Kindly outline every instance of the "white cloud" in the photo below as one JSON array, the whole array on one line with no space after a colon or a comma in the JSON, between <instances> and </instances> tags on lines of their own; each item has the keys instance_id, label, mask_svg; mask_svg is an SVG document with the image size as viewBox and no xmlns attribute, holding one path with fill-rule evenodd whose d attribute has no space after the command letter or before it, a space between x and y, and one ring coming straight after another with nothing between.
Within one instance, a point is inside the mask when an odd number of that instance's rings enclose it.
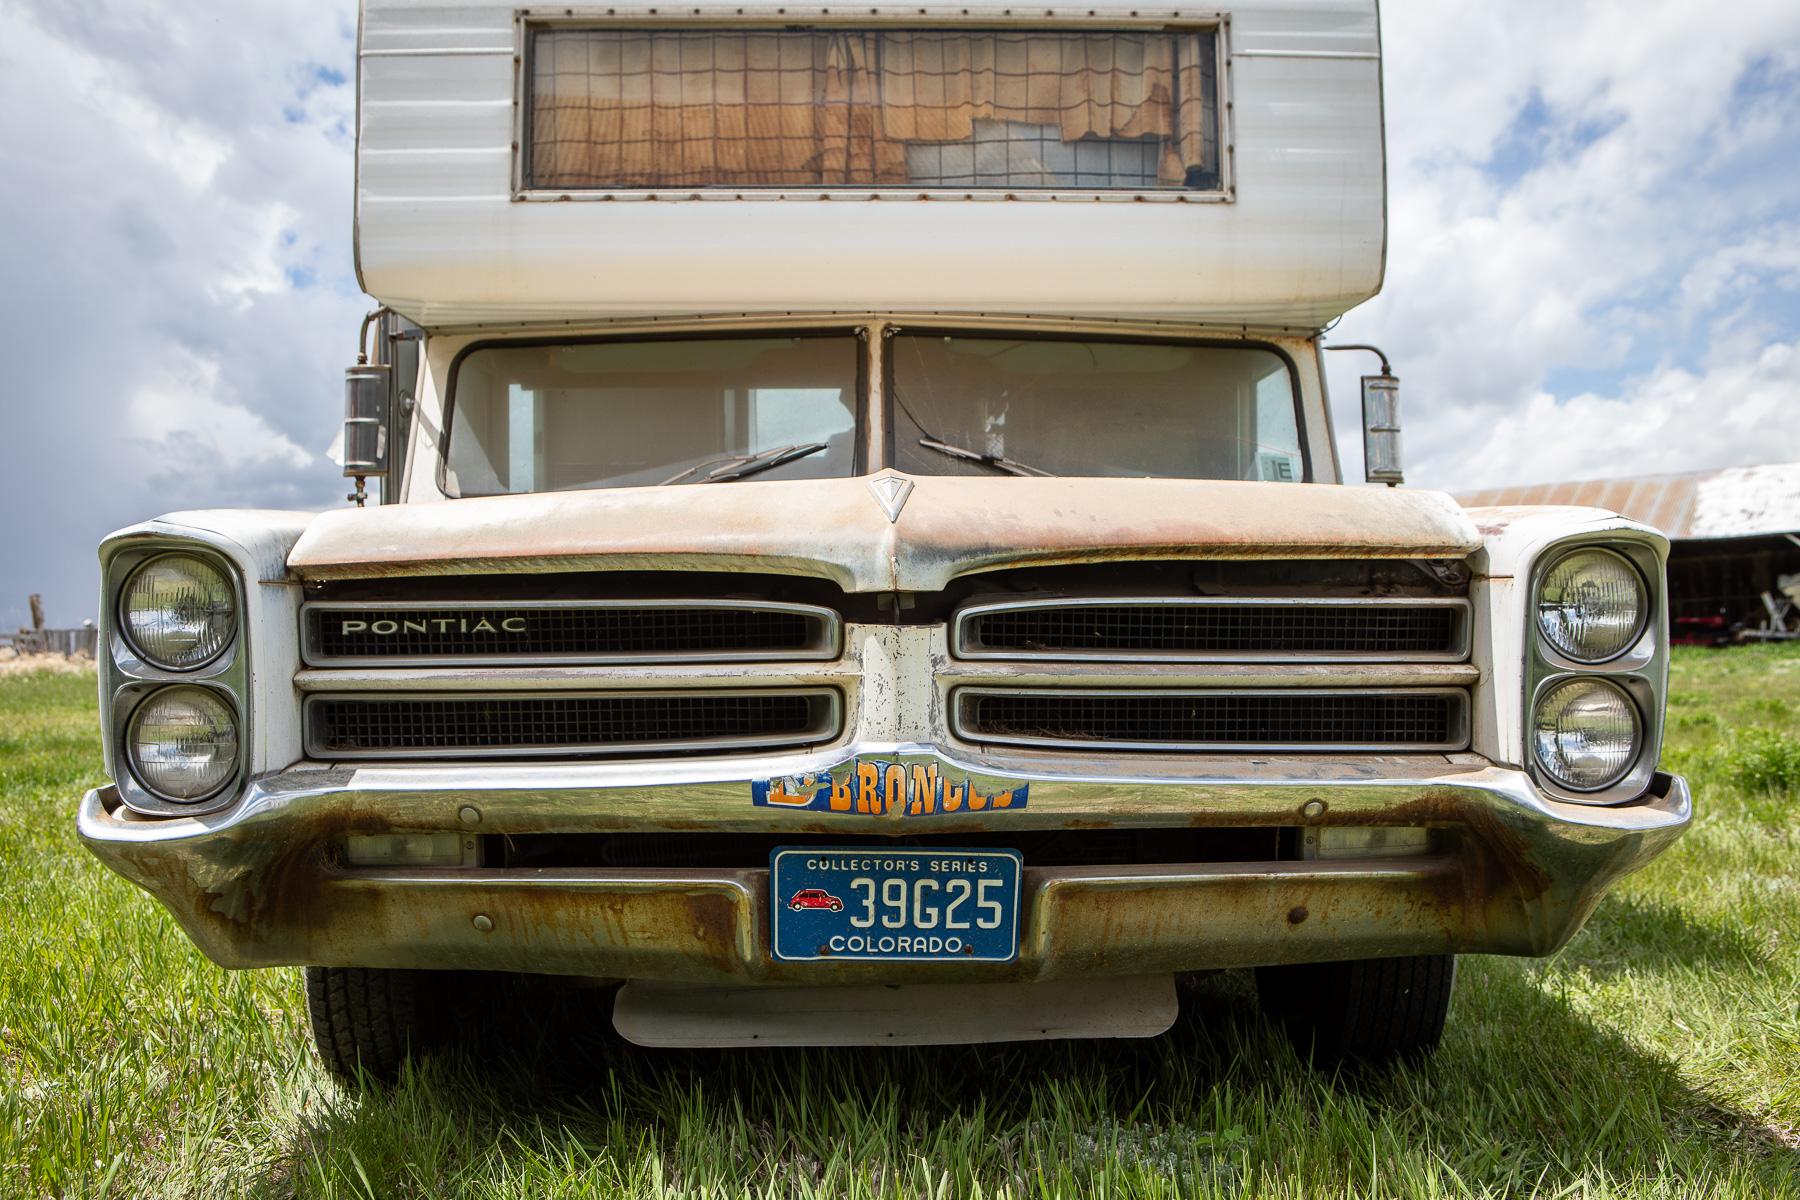
<instances>
[{"instance_id":1,"label":"white cloud","mask_svg":"<svg viewBox=\"0 0 1800 1200\"><path fill-rule=\"evenodd\" d=\"M1631 381L1615 395L1581 394L1561 400L1541 390L1502 411L1487 406L1450 415L1443 440L1462 445L1456 458L1454 488L1463 491L1531 480L1568 480L1620 474L1617 470L1596 469L1596 447L1605 447L1605 464L1626 464L1630 474L1656 474L1694 469L1697 464L1736 465L1800 459L1800 352L1800 340L1769 345L1751 358L1726 363L1699 374L1677 367L1663 367Z\"/></svg>"},{"instance_id":2,"label":"white cloud","mask_svg":"<svg viewBox=\"0 0 1800 1200\"><path fill-rule=\"evenodd\" d=\"M1345 318L1331 339L1382 344L1405 379L1411 482L1447 488L1753 463L1797 454L1792 438L1757 427L1742 392L1785 377L1800 301L1800 135L1788 116L1800 102L1800 5L1757 0L1697 11L1682 3L1520 4L1482 8L1417 1L1383 4L1391 208L1389 271L1383 295ZM1331 368L1347 472L1359 470L1355 377L1362 364L1332 355Z\"/></svg>"},{"instance_id":3,"label":"white cloud","mask_svg":"<svg viewBox=\"0 0 1800 1200\"><path fill-rule=\"evenodd\" d=\"M165 169L189 191L198 191L207 186L230 152L225 143L197 125L156 108L121 87L102 61L76 47L46 39L33 39L46 53L45 66L66 79L66 94L83 108L88 118L109 123L132 141L143 158Z\"/></svg>"},{"instance_id":4,"label":"white cloud","mask_svg":"<svg viewBox=\"0 0 1800 1200\"><path fill-rule=\"evenodd\" d=\"M141 441L147 460L166 461L179 455L198 456L202 461L229 462L241 467L287 467L303 469L316 464L316 458L245 407L218 398L220 364L178 349L172 352L171 361L146 379L130 394L126 415L128 433Z\"/></svg>"}]
</instances>

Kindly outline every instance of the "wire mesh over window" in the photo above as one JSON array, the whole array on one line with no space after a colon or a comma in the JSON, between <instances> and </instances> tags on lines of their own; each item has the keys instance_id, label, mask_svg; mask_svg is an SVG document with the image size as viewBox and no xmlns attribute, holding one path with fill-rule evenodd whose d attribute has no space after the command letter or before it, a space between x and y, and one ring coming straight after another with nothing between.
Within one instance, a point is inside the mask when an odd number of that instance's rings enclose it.
<instances>
[{"instance_id":1,"label":"wire mesh over window","mask_svg":"<svg viewBox=\"0 0 1800 1200\"><path fill-rule=\"evenodd\" d=\"M672 31L553 28L532 31L525 184L546 189L649 189L865 187L1211 191L1220 187L1216 33L1210 30L1114 32L785 29Z\"/></svg>"}]
</instances>

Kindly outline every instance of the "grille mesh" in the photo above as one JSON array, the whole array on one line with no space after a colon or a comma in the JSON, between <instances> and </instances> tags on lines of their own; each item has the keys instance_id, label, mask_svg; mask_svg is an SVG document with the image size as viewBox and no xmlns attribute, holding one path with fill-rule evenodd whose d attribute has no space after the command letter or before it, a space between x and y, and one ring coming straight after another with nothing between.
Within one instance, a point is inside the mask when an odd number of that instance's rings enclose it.
<instances>
[{"instance_id":1,"label":"grille mesh","mask_svg":"<svg viewBox=\"0 0 1800 1200\"><path fill-rule=\"evenodd\" d=\"M827 613L717 605L520 607L499 605L479 608L311 608L306 617L311 656L318 661L370 659L392 660L491 657L593 659L805 654L826 649L832 641Z\"/></svg>"},{"instance_id":2,"label":"grille mesh","mask_svg":"<svg viewBox=\"0 0 1800 1200\"><path fill-rule=\"evenodd\" d=\"M1097 693L1024 692L984 693L965 690L959 694L962 735L979 740L1188 747L1448 747L1461 742L1461 695L1448 692L1381 693L1237 692Z\"/></svg>"},{"instance_id":3,"label":"grille mesh","mask_svg":"<svg viewBox=\"0 0 1800 1200\"><path fill-rule=\"evenodd\" d=\"M416 753L439 756L505 753L619 753L638 747L703 747L716 743L786 745L827 739L837 733L832 693L796 690L779 693L735 693L440 697L333 697L316 699L308 708L308 743L314 755L362 757Z\"/></svg>"},{"instance_id":4,"label":"grille mesh","mask_svg":"<svg viewBox=\"0 0 1800 1200\"><path fill-rule=\"evenodd\" d=\"M1450 605L1215 604L1163 603L1159 604L1083 604L1032 606L972 614L962 625L961 651L976 654L1014 653L1196 657L1239 654L1368 656L1458 653L1462 610Z\"/></svg>"}]
</instances>

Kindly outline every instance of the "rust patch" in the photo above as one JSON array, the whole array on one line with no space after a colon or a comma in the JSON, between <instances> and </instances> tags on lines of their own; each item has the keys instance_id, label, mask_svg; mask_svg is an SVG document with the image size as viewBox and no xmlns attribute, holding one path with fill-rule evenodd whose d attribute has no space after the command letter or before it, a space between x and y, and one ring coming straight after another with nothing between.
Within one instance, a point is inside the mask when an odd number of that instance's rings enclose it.
<instances>
[{"instance_id":1,"label":"rust patch","mask_svg":"<svg viewBox=\"0 0 1800 1200\"><path fill-rule=\"evenodd\" d=\"M1554 882L1542 865L1536 862L1522 833L1481 804L1471 803L1452 792L1427 791L1401 804L1384 816L1384 823L1400 825L1451 826L1458 828L1477 853L1462 856L1473 863L1485 862L1489 874L1502 873L1521 901L1536 900L1552 888Z\"/></svg>"}]
</instances>

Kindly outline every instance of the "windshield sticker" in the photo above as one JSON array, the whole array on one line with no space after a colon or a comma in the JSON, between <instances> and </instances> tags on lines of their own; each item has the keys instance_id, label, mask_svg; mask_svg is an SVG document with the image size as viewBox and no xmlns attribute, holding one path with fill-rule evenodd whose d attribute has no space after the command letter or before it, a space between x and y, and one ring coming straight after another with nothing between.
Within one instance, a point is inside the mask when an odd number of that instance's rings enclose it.
<instances>
[{"instance_id":1,"label":"windshield sticker","mask_svg":"<svg viewBox=\"0 0 1800 1200\"><path fill-rule=\"evenodd\" d=\"M1257 456L1260 479L1264 481L1289 482L1301 482L1302 472L1297 456L1279 452L1260 451Z\"/></svg>"},{"instance_id":2,"label":"windshield sticker","mask_svg":"<svg viewBox=\"0 0 1800 1200\"><path fill-rule=\"evenodd\" d=\"M924 816L1025 808L1029 785L1021 783L1010 789L986 791L966 776L943 776L936 764L907 765L895 762L858 759L833 771L755 781L751 785L753 805L761 807L872 815Z\"/></svg>"}]
</instances>

